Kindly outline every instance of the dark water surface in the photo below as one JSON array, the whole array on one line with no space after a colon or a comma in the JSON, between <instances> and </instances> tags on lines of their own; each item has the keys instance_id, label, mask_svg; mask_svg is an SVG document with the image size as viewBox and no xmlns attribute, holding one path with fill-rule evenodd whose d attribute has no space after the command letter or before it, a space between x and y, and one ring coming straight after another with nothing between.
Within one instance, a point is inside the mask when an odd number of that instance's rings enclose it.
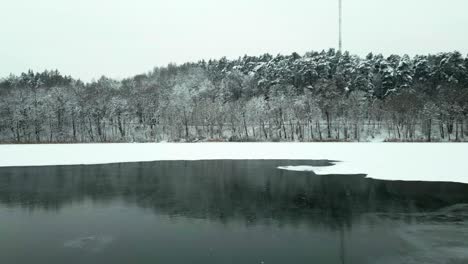
<instances>
[{"instance_id":1,"label":"dark water surface","mask_svg":"<svg viewBox=\"0 0 468 264\"><path fill-rule=\"evenodd\" d=\"M318 176L313 173L278 170L276 166L297 165L331 165L326 161L296 161L274 160L242 161L223 160L219 161L167 161L103 165L0 168L0 264L43 263L247 263L426 263L468 263L468 237L464 203L468 203L468 185L452 183L395 182L365 179L363 175L336 175Z\"/></svg>"}]
</instances>

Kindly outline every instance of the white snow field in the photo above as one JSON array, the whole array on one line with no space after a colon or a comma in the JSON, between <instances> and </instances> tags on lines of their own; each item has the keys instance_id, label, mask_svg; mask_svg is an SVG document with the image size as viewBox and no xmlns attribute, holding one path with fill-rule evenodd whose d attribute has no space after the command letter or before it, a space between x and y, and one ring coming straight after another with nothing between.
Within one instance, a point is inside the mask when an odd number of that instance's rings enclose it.
<instances>
[{"instance_id":1,"label":"white snow field","mask_svg":"<svg viewBox=\"0 0 468 264\"><path fill-rule=\"evenodd\" d=\"M0 167L24 166L98 164L146 161L169 160L202 160L225 159L325 159L341 161L330 167L290 166L286 164L278 169L301 170L311 170L318 174L367 174L370 178L386 180L425 181L435 181L468 183L468 144L460 143L291 143L141 143L130 143L126 144L61 144L39 145L0 145Z\"/></svg>"}]
</instances>

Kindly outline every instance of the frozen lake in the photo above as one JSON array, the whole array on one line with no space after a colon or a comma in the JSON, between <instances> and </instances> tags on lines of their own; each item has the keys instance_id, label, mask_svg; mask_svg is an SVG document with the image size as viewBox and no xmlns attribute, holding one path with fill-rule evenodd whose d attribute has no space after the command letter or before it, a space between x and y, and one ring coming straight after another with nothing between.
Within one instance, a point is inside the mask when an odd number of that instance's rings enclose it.
<instances>
[{"instance_id":1,"label":"frozen lake","mask_svg":"<svg viewBox=\"0 0 468 264\"><path fill-rule=\"evenodd\" d=\"M311 166L324 169L332 163L326 160L229 160L173 161L161 161L82 166L0 167L0 263L208 263L356 263L467 263L468 259L468 205L468 185L460 183L396 181L385 181L366 178L362 175L317 175L313 172L280 170L283 166Z\"/></svg>"}]
</instances>

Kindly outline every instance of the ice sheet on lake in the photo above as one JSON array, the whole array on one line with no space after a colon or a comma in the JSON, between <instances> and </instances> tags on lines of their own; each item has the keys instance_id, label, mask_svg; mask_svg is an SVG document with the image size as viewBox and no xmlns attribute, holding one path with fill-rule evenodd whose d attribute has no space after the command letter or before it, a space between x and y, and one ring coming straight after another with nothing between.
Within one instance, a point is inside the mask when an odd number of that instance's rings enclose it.
<instances>
[{"instance_id":1,"label":"ice sheet on lake","mask_svg":"<svg viewBox=\"0 0 468 264\"><path fill-rule=\"evenodd\" d=\"M299 166L280 166L276 168L283 170L298 171L311 171L317 173L320 169L320 167L316 166L301 165Z\"/></svg>"},{"instance_id":2,"label":"ice sheet on lake","mask_svg":"<svg viewBox=\"0 0 468 264\"><path fill-rule=\"evenodd\" d=\"M111 236L87 236L85 237L81 237L71 240L64 242L63 246L66 248L77 249L90 250L88 251L98 252L102 250L114 241L114 238Z\"/></svg>"},{"instance_id":3,"label":"ice sheet on lake","mask_svg":"<svg viewBox=\"0 0 468 264\"><path fill-rule=\"evenodd\" d=\"M39 145L0 145L0 167L13 166L75 165L80 164L97 164L165 160L205 160L228 159L249 159L320 160L340 160L336 165L320 169L319 174L366 174L372 178L386 180L431 181L457 182L468 183L468 144L460 143L313 143L148 143L142 144L131 143L127 144L61 144Z\"/></svg>"},{"instance_id":4,"label":"ice sheet on lake","mask_svg":"<svg viewBox=\"0 0 468 264\"><path fill-rule=\"evenodd\" d=\"M296 171L307 171L312 172L317 175L321 175L344 174L366 174L358 169L354 168L353 168L348 164L341 162L332 162L333 165L329 166L312 166L308 165L288 166L280 166L276 168L283 170Z\"/></svg>"}]
</instances>

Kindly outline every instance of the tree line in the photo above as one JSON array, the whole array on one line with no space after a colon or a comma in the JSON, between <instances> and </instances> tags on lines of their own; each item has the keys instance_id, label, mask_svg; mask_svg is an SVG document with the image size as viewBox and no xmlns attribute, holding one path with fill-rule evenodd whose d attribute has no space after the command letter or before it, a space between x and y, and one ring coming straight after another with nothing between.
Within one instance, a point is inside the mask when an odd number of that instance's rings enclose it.
<instances>
[{"instance_id":1,"label":"tree line","mask_svg":"<svg viewBox=\"0 0 468 264\"><path fill-rule=\"evenodd\" d=\"M28 72L0 79L0 143L141 142L170 141L359 141L378 139L390 141L464 141L468 133L468 58L457 52L410 56L372 54L362 57L330 50L320 52L309 52L305 54L246 56L231 60L224 58L155 68L150 72L119 80L103 77L86 83L56 71Z\"/></svg>"}]
</instances>

